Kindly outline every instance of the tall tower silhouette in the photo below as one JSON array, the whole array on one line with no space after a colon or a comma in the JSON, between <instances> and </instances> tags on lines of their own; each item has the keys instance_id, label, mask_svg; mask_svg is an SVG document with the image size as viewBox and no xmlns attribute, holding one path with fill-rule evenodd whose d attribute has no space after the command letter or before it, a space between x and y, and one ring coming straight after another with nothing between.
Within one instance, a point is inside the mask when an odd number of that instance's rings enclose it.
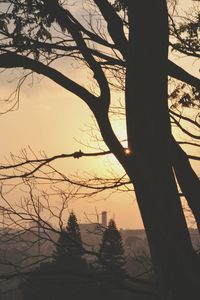
<instances>
[{"instance_id":1,"label":"tall tower silhouette","mask_svg":"<svg viewBox=\"0 0 200 300\"><path fill-rule=\"evenodd\" d=\"M102 226L106 227L107 225L107 212L106 211L102 211Z\"/></svg>"}]
</instances>

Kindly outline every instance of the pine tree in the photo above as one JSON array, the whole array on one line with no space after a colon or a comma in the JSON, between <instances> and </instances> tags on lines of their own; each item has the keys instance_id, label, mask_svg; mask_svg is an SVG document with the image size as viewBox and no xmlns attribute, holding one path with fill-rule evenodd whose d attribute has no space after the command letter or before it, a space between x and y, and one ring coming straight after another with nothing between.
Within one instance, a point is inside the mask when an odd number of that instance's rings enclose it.
<instances>
[{"instance_id":1,"label":"pine tree","mask_svg":"<svg viewBox=\"0 0 200 300\"><path fill-rule=\"evenodd\" d=\"M57 242L56 247L56 248L53 253L54 262L55 261L56 261L64 257L67 251L66 252L68 239L67 237L67 233L66 230L61 230L60 235Z\"/></svg>"},{"instance_id":2,"label":"pine tree","mask_svg":"<svg viewBox=\"0 0 200 300\"><path fill-rule=\"evenodd\" d=\"M82 248L82 243L79 225L78 225L76 216L72 211L69 216L67 225L66 229L60 232L60 236L57 243L56 248L53 254L53 257L55 261L59 260L63 261L64 258L81 257L83 253Z\"/></svg>"},{"instance_id":3,"label":"pine tree","mask_svg":"<svg viewBox=\"0 0 200 300\"><path fill-rule=\"evenodd\" d=\"M67 234L68 242L67 251L69 255L74 256L82 256L83 252L82 242L79 225L78 224L77 219L74 213L72 212L71 212L68 219L67 228Z\"/></svg>"},{"instance_id":4,"label":"pine tree","mask_svg":"<svg viewBox=\"0 0 200 300\"><path fill-rule=\"evenodd\" d=\"M120 233L117 228L115 222L111 219L109 222L107 229L104 231L101 245L100 246L100 250L101 264L103 265L103 269L116 275L124 275L125 271L125 265L126 263L124 253L124 249L122 239Z\"/></svg>"}]
</instances>

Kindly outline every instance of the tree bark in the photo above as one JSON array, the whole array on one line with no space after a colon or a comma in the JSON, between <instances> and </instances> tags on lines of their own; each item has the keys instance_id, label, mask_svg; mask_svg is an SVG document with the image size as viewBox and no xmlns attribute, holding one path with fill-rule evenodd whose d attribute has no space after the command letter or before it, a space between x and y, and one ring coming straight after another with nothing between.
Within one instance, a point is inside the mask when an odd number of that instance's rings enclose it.
<instances>
[{"instance_id":1,"label":"tree bark","mask_svg":"<svg viewBox=\"0 0 200 300\"><path fill-rule=\"evenodd\" d=\"M188 158L187 155L174 139L173 137L172 140L172 156L173 166L176 176L178 182L182 192L183 193L192 212L196 222L199 231L200 233L200 182L198 177L194 171L191 166Z\"/></svg>"},{"instance_id":2,"label":"tree bark","mask_svg":"<svg viewBox=\"0 0 200 300\"><path fill-rule=\"evenodd\" d=\"M126 82L126 107L128 142L131 153L126 169L129 176L134 182L135 189L138 202L149 242L151 253L158 282L160 294L163 300L194 299L195 295L200 292L199 283L199 271L197 265L197 258L192 247L190 238L180 201L172 167L170 141L171 137L170 122L167 101L167 67L168 45L168 22L166 0L142 1L129 0L129 52ZM129 168L132 164L133 169Z\"/></svg>"}]
</instances>

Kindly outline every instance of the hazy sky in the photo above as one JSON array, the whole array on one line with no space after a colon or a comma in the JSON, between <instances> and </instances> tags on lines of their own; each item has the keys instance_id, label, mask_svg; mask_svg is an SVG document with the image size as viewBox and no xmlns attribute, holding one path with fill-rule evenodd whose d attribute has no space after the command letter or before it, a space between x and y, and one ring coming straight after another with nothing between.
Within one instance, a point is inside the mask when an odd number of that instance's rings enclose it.
<instances>
[{"instance_id":1,"label":"hazy sky","mask_svg":"<svg viewBox=\"0 0 200 300\"><path fill-rule=\"evenodd\" d=\"M80 144L79 140L85 144L91 143L90 132L88 125L93 124L90 111L82 101L73 95L46 78L42 78L37 75L31 87L29 79L21 90L20 101L20 107L15 111L0 116L0 125L1 129L0 136L1 144L0 157L2 162L8 156L10 152L17 154L21 149L26 148L29 144L36 153L43 149L48 156L63 153L71 153L80 149L88 152L92 150ZM107 200L96 197L96 201L92 199L83 199L69 204L69 208L73 207L80 221L85 222L84 213L95 214L95 207L99 213L103 210L108 211L108 217L115 217L118 227L129 228L142 228L142 224L135 199L132 194L124 193L111 195ZM108 175L111 169L115 169L121 175L121 168L111 156L102 158L82 158L78 160L70 159L58 163L66 172L66 174L74 174L78 171L81 175L85 172L102 176ZM187 58L185 59L174 56L173 59L176 63L185 67L194 75L198 76L199 63ZM88 83L88 75L86 70L74 69L70 64L62 65L62 68L67 68L69 74L76 80ZM5 74L1 74L1 99L11 91L14 83L7 81L11 78L10 71ZM125 127L122 122L116 122L112 124L120 137L125 138ZM113 94L113 98L119 98L124 96L119 94ZM93 147L98 145L92 142ZM186 5L188 1L182 1ZM199 168L196 163L195 168Z\"/></svg>"}]
</instances>

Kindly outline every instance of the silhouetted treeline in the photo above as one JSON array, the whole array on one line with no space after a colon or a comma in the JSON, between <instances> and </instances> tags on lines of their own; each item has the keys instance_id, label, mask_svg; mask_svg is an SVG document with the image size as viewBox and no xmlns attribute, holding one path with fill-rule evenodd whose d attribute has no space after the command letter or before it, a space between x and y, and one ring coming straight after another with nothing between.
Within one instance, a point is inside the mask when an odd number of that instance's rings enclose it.
<instances>
[{"instance_id":1,"label":"silhouetted treeline","mask_svg":"<svg viewBox=\"0 0 200 300\"><path fill-rule=\"evenodd\" d=\"M32 300L39 299L43 300L68 299L122 299L122 295L129 297L130 293L118 288L118 283L122 283L125 279L125 262L124 250L121 236L113 220L110 220L108 226L104 231L102 237L102 241L99 252L94 260L90 262L86 260L83 248L79 226L75 214L72 212L69 217L66 229L61 231L56 248L53 254L53 261L48 263L43 263L32 272L28 277L24 279L20 286L24 300Z\"/></svg>"}]
</instances>

